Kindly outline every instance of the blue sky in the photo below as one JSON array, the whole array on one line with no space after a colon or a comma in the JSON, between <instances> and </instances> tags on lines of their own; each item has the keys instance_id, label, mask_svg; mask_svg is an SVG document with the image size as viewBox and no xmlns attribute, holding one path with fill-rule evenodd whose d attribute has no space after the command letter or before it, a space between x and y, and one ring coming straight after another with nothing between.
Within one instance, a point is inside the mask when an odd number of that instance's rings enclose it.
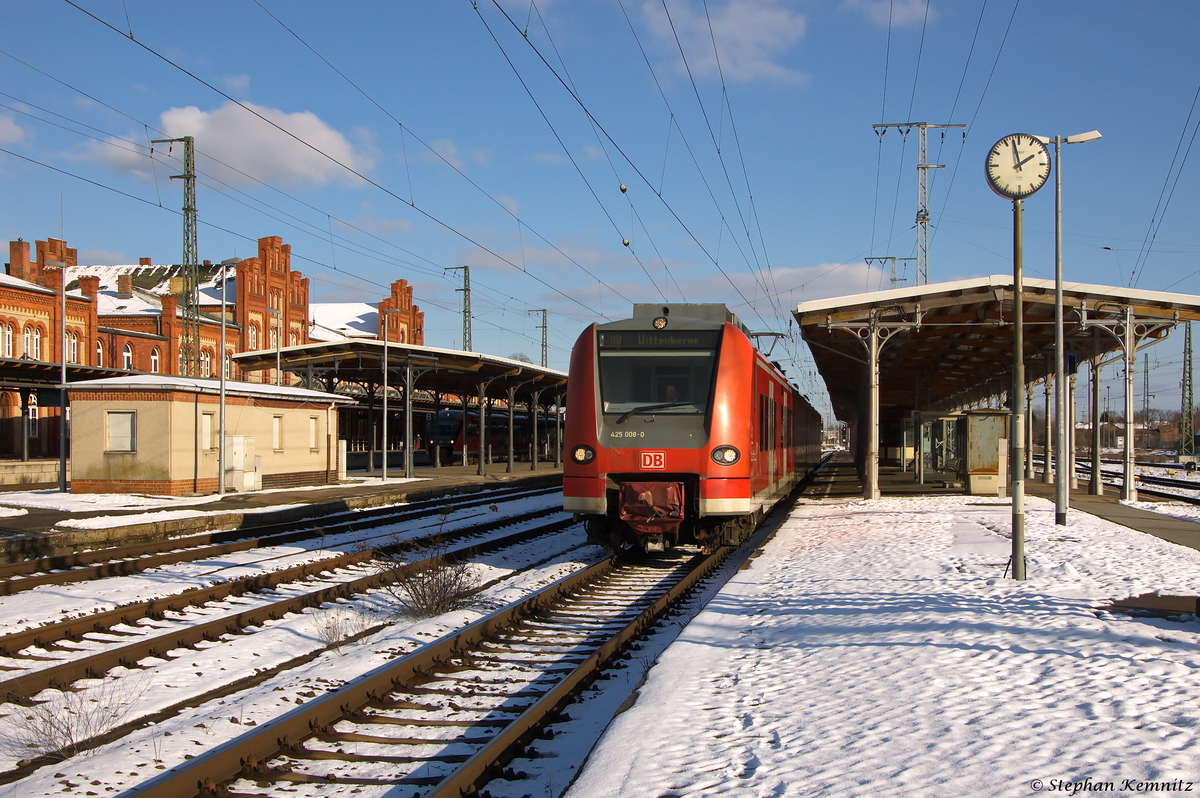
<instances>
[{"instance_id":1,"label":"blue sky","mask_svg":"<svg viewBox=\"0 0 1200 798\"><path fill-rule=\"evenodd\" d=\"M1103 140L1064 148L1065 273L1068 280L1200 294L1198 154L1188 157L1199 116L1200 63L1193 44L1200 7L1183 0L1151 3L877 0L582 0L330 3L233 0L183 6L130 0L6 3L0 52L0 234L7 240L65 235L87 263L179 262L181 253L179 149L148 152L147 139L190 134L197 139L201 258L250 257L257 237L277 234L293 246L293 266L311 278L313 301L377 301L394 278L408 278L427 317L427 344L461 346L459 266L472 266L473 348L499 355L539 355L538 309L549 309L550 366L565 368L571 343L588 322L627 317L632 301L724 301L755 330L786 331L795 302L886 287L888 275L863 258L915 256L917 134L875 136L874 123L917 121L968 125L930 136L931 188L931 282L1011 271L1011 205L985 187L982 158L996 139L1013 132L1066 135L1099 129ZM1026 266L1029 276L1052 277L1053 194L1046 190L1026 202ZM1180 345L1176 339L1151 351L1153 406L1178 408ZM800 343L787 343L774 352L805 392L822 393Z\"/></svg>"}]
</instances>

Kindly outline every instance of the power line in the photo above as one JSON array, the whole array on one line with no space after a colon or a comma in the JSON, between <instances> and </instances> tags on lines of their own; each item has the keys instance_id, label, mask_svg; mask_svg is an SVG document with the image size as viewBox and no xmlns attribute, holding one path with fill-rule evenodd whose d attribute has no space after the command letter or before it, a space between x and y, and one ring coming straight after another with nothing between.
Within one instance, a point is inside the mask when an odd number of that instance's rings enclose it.
<instances>
[{"instance_id":1,"label":"power line","mask_svg":"<svg viewBox=\"0 0 1200 798\"><path fill-rule=\"evenodd\" d=\"M550 283L522 268L464 232L443 221L414 203L406 200L384 186L293 133L268 118L140 41L130 38L109 23L70 0L63 1L87 16L213 91L305 147L404 204L431 221L502 262L523 273L569 301L586 308L585 304L565 293Z\"/></svg>"}]
</instances>

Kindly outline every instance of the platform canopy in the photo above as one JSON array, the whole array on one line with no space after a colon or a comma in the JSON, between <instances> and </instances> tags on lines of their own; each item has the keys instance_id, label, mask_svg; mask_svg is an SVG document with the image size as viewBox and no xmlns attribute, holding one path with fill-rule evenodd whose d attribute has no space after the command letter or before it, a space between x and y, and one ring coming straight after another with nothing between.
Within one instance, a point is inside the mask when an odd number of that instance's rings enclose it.
<instances>
[{"instance_id":1,"label":"platform canopy","mask_svg":"<svg viewBox=\"0 0 1200 798\"><path fill-rule=\"evenodd\" d=\"M508 388L514 388L514 402L532 401L535 391L541 404L551 403L557 395L564 394L568 374L521 361L479 353L388 342L389 384L397 388L402 387L406 366L410 365L420 376L414 384L414 390L459 396L478 397L481 384L486 383L486 396L494 398L506 398ZM283 370L320 384L328 391L337 391L339 385L347 383L367 388L379 385L383 378L384 341L371 339L353 339L282 347L277 354ZM233 362L250 371L275 369L277 350L269 349L233 355Z\"/></svg>"},{"instance_id":2,"label":"platform canopy","mask_svg":"<svg viewBox=\"0 0 1200 798\"><path fill-rule=\"evenodd\" d=\"M859 419L868 396L867 329L873 324L886 331L878 352L880 373L879 406L950 410L1009 390L1012 378L1014 283L1011 275L990 276L798 303L794 315L828 389L836 416L849 422ZM1175 322L1200 320L1200 296L1075 283L1064 283L1064 327L1066 350L1080 361L1122 353L1120 339L1097 326L1084 326L1084 319L1119 325L1131 310L1135 330L1149 330L1142 343L1164 336ZM1023 282L1025 378L1032 383L1053 372L1055 281L1026 278Z\"/></svg>"}]
</instances>

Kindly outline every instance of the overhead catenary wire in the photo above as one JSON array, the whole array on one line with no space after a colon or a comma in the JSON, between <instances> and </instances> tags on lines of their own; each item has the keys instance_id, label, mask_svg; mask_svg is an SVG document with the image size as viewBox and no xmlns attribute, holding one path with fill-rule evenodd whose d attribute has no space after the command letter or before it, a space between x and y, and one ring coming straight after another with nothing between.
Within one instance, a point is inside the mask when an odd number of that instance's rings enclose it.
<instances>
[{"instance_id":1,"label":"overhead catenary wire","mask_svg":"<svg viewBox=\"0 0 1200 798\"><path fill-rule=\"evenodd\" d=\"M549 240L514 213L510 206L492 195L441 153L416 134L366 91L276 15L264 6L260 0L253 0L258 7L315 56L400 128L402 145L406 134L410 136L435 158L454 171L470 185L494 204L521 224L540 240L597 282L603 281L563 250ZM406 156L405 165L408 178L410 199L407 204L413 205L415 200ZM613 290L626 301L633 301Z\"/></svg>"},{"instance_id":2,"label":"overhead catenary wire","mask_svg":"<svg viewBox=\"0 0 1200 798\"><path fill-rule=\"evenodd\" d=\"M531 272L524 271L510 260L479 241L417 205L404 199L391 190L278 124L162 54L137 39L129 39L132 43L228 100L298 143L363 181L409 207L436 225L457 236L473 246L529 277L570 302L586 308L584 303ZM80 6L72 0L62 0L66 3L123 38L128 38L108 22Z\"/></svg>"},{"instance_id":3,"label":"overhead catenary wire","mask_svg":"<svg viewBox=\"0 0 1200 798\"><path fill-rule=\"evenodd\" d=\"M533 42L523 35L522 38L582 111L595 122L598 128L644 184L653 191L653 185L642 170L623 149L601 123L594 116L588 107L559 74ZM708 260L714 265L738 295L750 305L749 301L737 285L671 205L660 195L659 200L671 216ZM509 24L520 34L520 28L500 4L493 0L494 5ZM499 42L476 2L472 2L473 7L481 20L499 46Z\"/></svg>"}]
</instances>

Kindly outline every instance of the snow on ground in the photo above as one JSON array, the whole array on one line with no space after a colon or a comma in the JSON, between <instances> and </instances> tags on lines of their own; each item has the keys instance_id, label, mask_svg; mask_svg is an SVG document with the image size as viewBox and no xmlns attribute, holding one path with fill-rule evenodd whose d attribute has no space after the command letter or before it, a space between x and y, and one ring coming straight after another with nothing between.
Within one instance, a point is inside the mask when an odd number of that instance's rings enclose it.
<instances>
[{"instance_id":1,"label":"snow on ground","mask_svg":"<svg viewBox=\"0 0 1200 798\"><path fill-rule=\"evenodd\" d=\"M20 513L4 513L2 508L24 508L53 510L63 512L115 511L148 508L187 507L215 502L227 497L214 494L193 497L171 496L155 496L136 494L87 494L65 493L52 489L30 491L0 491L0 513L7 515ZM256 491L255 494L302 492L311 491L313 486L297 488L284 488ZM367 487L383 484L382 478L359 478L351 477L348 481ZM389 478L387 482L397 484L407 482L426 481L427 478ZM117 526L130 523L128 516L117 518ZM164 520L163 516L157 516L149 520ZM196 511L193 515L204 514Z\"/></svg>"},{"instance_id":2,"label":"snow on ground","mask_svg":"<svg viewBox=\"0 0 1200 798\"><path fill-rule=\"evenodd\" d=\"M1039 790L1071 793L1111 781L1111 794L1138 794L1136 781L1191 781L1199 792L1200 622L1134 618L1097 609L1101 601L1144 593L1200 595L1200 553L1075 511L1066 527L1055 527L1053 503L1027 496L1027 582L1002 578L1009 552L1010 505L968 497L928 497L877 501L810 501L798 507L750 568L739 573L685 629L650 671L636 704L615 719L567 796L787 796L1030 795ZM559 786L571 777L567 767L540 777Z\"/></svg>"},{"instance_id":3,"label":"snow on ground","mask_svg":"<svg viewBox=\"0 0 1200 798\"><path fill-rule=\"evenodd\" d=\"M586 545L581 525L570 530L475 560L475 568L485 587L473 607L419 622L396 617L397 602L386 590L372 591L370 595L291 615L241 635L224 636L223 641L172 651L170 660L143 659L156 667L139 672L117 667L108 678L77 683L85 700L97 694L129 707L121 722L188 703L193 698L276 668L289 668L244 689L188 707L96 751L42 768L27 778L0 787L2 798L72 793L65 786L77 785L77 794L111 795L150 779L160 771L237 736L249 726L261 723L314 696L467 624L605 556L600 548ZM302 660L327 647L329 624L342 617L347 632L381 626L360 640L321 653L307 663ZM2 742L14 739L12 718L0 718L0 768L12 768L22 752ZM522 573L518 568L536 566Z\"/></svg>"}]
</instances>

